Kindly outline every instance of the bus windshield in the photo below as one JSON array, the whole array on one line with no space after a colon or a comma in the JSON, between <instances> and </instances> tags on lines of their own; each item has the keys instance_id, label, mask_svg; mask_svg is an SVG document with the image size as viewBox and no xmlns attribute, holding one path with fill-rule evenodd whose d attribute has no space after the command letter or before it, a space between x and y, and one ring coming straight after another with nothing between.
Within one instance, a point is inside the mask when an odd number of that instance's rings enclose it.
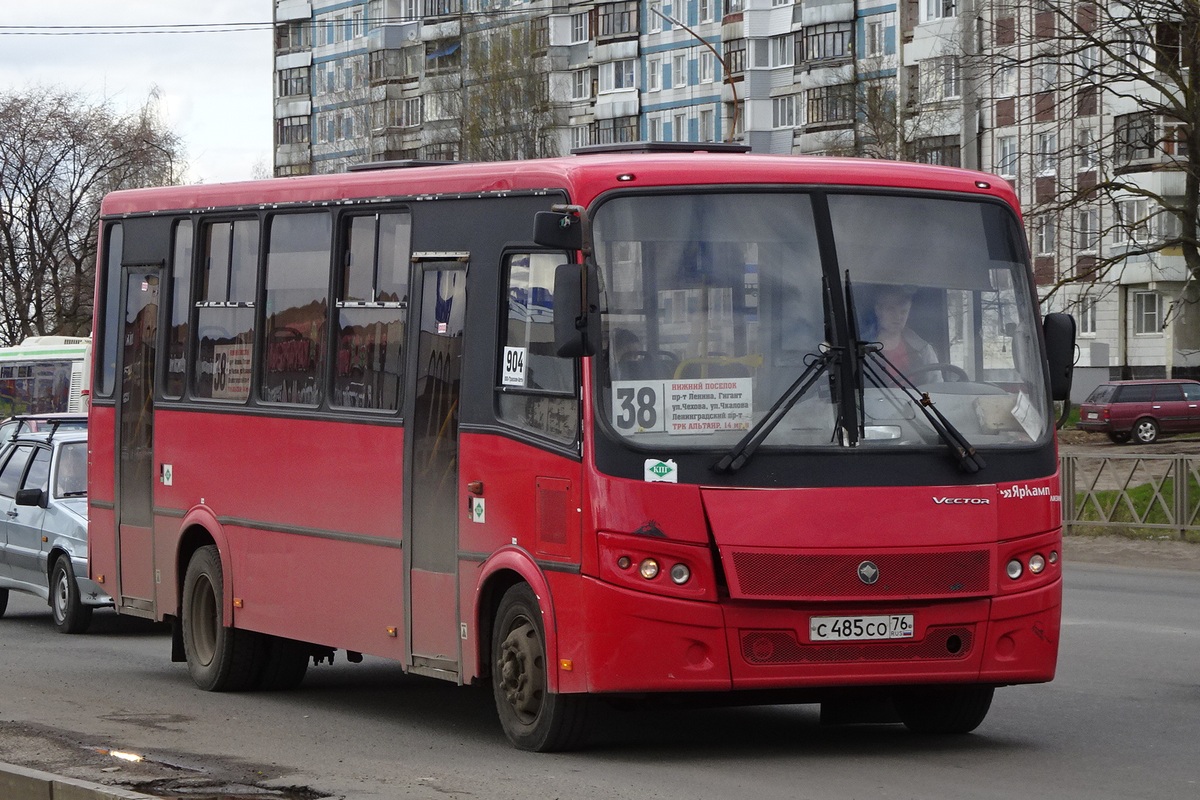
<instances>
[{"instance_id":1,"label":"bus windshield","mask_svg":"<svg viewBox=\"0 0 1200 800\"><path fill-rule=\"evenodd\" d=\"M917 401L926 393L942 416L975 447L1013 447L1043 441L1052 431L1026 254L1016 216L1002 204L972 199L858 192L738 191L617 196L594 211L594 254L602 275L605 347L598 359L602 414L613 431L631 444L661 448L728 449L777 405L807 372L808 376L763 440L762 447L840 447L852 442L868 448L944 446L936 423ZM860 359L854 394L837 391L839 371L830 356L839 342Z\"/></svg>"}]
</instances>

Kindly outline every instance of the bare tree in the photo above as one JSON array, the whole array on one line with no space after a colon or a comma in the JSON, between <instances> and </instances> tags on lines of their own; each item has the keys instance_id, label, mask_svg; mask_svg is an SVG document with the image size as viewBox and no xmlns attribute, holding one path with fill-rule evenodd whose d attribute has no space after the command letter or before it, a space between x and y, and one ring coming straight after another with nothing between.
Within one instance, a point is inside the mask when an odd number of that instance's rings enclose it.
<instances>
[{"instance_id":1,"label":"bare tree","mask_svg":"<svg viewBox=\"0 0 1200 800\"><path fill-rule=\"evenodd\" d=\"M33 334L90 335L99 207L102 196L111 190L171 183L184 168L180 139L161 124L153 94L142 108L132 113L118 113L107 102L95 102L70 91L41 87L0 93L0 221L0 343L13 344Z\"/></svg>"},{"instance_id":2,"label":"bare tree","mask_svg":"<svg viewBox=\"0 0 1200 800\"><path fill-rule=\"evenodd\" d=\"M1200 169L1195 138L1200 126L1200 5L1194 0L1138 0L1134 2L1047 0L1032 4L993 0L989 72L994 86L1005 87L991 96L1001 124L1015 125L1022 146L1007 157L1014 163L1021 158L1034 232L1055 225L1070 263L1054 277L1054 285L1116 279L1129 262L1164 253L1182 255L1189 277L1200 275L1200 246L1196 240L1200 217ZM1115 247L1099 247L1098 242L1120 243Z\"/></svg>"},{"instance_id":3,"label":"bare tree","mask_svg":"<svg viewBox=\"0 0 1200 800\"><path fill-rule=\"evenodd\" d=\"M549 90L549 68L546 55L549 17L519 18L498 15L465 38L467 50L457 112L464 159L483 161L526 159L558 155L555 108Z\"/></svg>"}]
</instances>

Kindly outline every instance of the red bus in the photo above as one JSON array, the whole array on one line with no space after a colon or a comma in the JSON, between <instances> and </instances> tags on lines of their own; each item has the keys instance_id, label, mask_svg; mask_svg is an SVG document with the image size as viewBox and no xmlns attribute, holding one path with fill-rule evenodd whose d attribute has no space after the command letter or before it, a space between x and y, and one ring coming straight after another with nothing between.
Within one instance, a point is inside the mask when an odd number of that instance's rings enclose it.
<instances>
[{"instance_id":1,"label":"red bus","mask_svg":"<svg viewBox=\"0 0 1200 800\"><path fill-rule=\"evenodd\" d=\"M409 672L464 684L490 681L504 732L519 749L556 750L580 744L596 698L670 692L678 698L821 703L825 719L890 718L922 731L969 732L984 720L996 686L1051 680L1057 661L1061 589L1060 490L1052 403L1068 396L1074 328L1069 316L1040 316L1015 196L1006 182L977 172L892 162L768 156L692 145L615 148L518 163L396 164L346 174L116 192L103 200L90 428L90 572L126 614L173 622L173 656L206 691L291 688L336 650L395 659Z\"/></svg>"}]
</instances>

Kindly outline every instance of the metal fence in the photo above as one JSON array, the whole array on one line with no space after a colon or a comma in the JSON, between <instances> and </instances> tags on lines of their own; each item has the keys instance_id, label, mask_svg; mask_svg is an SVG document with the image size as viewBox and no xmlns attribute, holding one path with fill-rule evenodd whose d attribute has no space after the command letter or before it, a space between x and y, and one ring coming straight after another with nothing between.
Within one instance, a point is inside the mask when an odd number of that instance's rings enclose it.
<instances>
[{"instance_id":1,"label":"metal fence","mask_svg":"<svg viewBox=\"0 0 1200 800\"><path fill-rule=\"evenodd\" d=\"M1200 456L1172 455L1113 455L1103 456L1081 455L1062 455L1061 460L1062 474L1064 532L1114 528L1165 532L1171 530L1183 538L1200 532Z\"/></svg>"}]
</instances>

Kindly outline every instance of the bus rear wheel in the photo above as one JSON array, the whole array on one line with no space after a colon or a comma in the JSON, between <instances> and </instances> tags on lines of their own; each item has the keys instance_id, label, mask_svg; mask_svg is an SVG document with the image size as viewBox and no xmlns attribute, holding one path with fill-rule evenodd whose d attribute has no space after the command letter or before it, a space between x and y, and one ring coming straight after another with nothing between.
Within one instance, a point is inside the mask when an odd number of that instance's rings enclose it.
<instances>
[{"instance_id":1,"label":"bus rear wheel","mask_svg":"<svg viewBox=\"0 0 1200 800\"><path fill-rule=\"evenodd\" d=\"M310 649L305 643L279 636L266 636L264 644L264 656L262 668L255 687L267 691L290 691L299 687L306 674L310 657Z\"/></svg>"},{"instance_id":2,"label":"bus rear wheel","mask_svg":"<svg viewBox=\"0 0 1200 800\"><path fill-rule=\"evenodd\" d=\"M181 620L182 636L189 674L198 687L207 691L236 691L249 688L260 675L264 647L260 634L223 626L223 574L218 548L210 545L199 548L189 561L184 580Z\"/></svg>"},{"instance_id":3,"label":"bus rear wheel","mask_svg":"<svg viewBox=\"0 0 1200 800\"><path fill-rule=\"evenodd\" d=\"M546 645L540 610L535 594L527 584L516 584L502 597L493 626L491 670L494 699L503 729L509 740L519 749L540 752L549 752L571 749L579 745L585 737L588 699L585 695L560 694L549 691Z\"/></svg>"},{"instance_id":4,"label":"bus rear wheel","mask_svg":"<svg viewBox=\"0 0 1200 800\"><path fill-rule=\"evenodd\" d=\"M984 720L990 708L994 693L994 686L948 686L916 689L899 694L893 698L895 707L900 719L909 730L925 734L964 734L975 730Z\"/></svg>"}]
</instances>

